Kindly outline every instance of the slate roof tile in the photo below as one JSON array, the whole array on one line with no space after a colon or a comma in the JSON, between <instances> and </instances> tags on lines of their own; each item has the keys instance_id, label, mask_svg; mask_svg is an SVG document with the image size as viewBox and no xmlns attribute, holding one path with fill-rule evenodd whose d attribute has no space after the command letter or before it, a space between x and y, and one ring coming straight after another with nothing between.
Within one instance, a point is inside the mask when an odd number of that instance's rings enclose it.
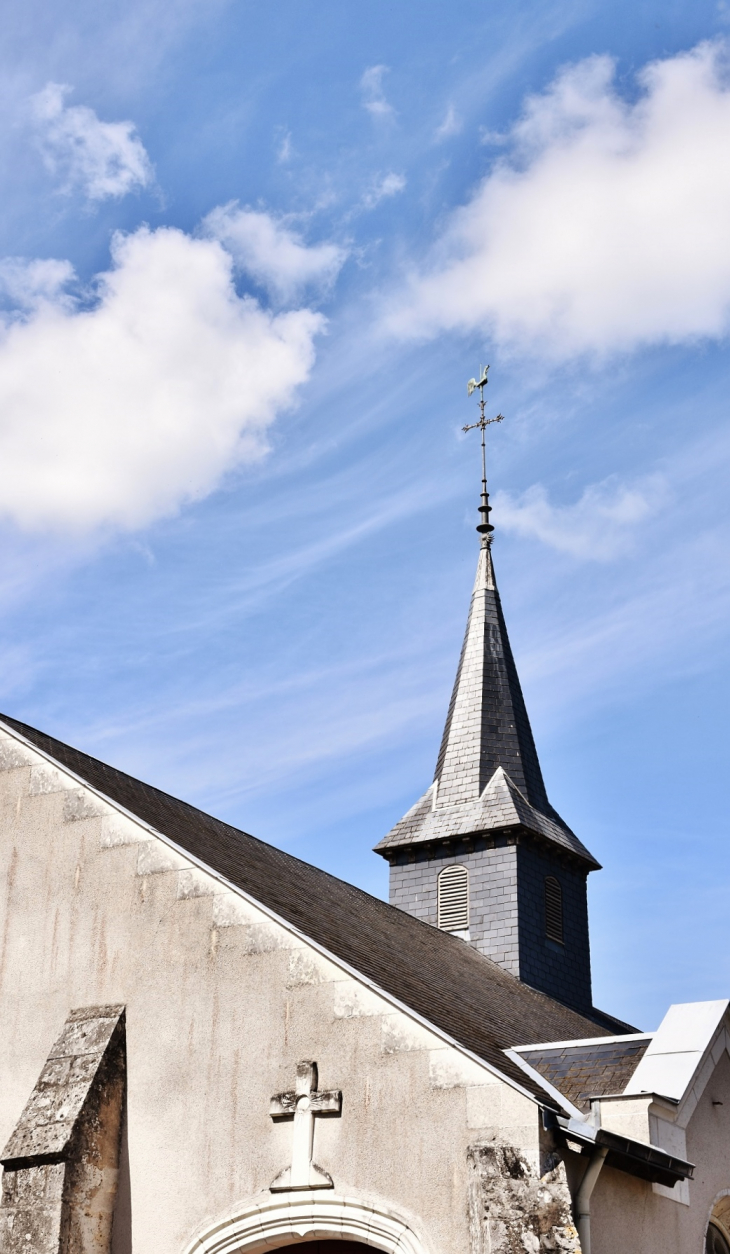
<instances>
[{"instance_id":1,"label":"slate roof tile","mask_svg":"<svg viewBox=\"0 0 730 1254\"><path fill-rule=\"evenodd\" d=\"M649 1034L640 1039L603 1042L593 1041L579 1045L563 1044L557 1050L546 1047L535 1050L520 1050L520 1056L534 1068L577 1107L587 1114L590 1108L590 1097L622 1093L647 1049L651 1039Z\"/></svg>"}]
</instances>

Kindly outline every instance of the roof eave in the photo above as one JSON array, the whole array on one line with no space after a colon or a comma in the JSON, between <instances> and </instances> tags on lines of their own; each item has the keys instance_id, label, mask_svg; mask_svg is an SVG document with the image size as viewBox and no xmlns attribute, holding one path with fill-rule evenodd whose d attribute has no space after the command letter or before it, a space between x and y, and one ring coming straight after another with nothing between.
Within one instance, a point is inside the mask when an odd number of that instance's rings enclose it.
<instances>
[{"instance_id":1,"label":"roof eave","mask_svg":"<svg viewBox=\"0 0 730 1254\"><path fill-rule=\"evenodd\" d=\"M379 854L389 861L391 857L409 850L425 850L430 847L434 849L450 844L462 845L467 842L483 839L506 837L527 837L548 849L553 853L558 852L564 856L566 860L585 868L590 872L602 869L602 865L586 850L585 853L567 847L560 842L549 837L544 833L522 822L496 827L486 827L463 833L459 832L445 835L411 835L391 840L389 834L373 847L373 851Z\"/></svg>"},{"instance_id":2,"label":"roof eave","mask_svg":"<svg viewBox=\"0 0 730 1254\"><path fill-rule=\"evenodd\" d=\"M589 1123L558 1115L555 1119L554 1129L563 1140L577 1143L583 1152L599 1147L607 1147L606 1164L633 1176L671 1188L679 1181L692 1179L694 1172L694 1165L670 1154L661 1148L645 1142L640 1142L603 1128L596 1128Z\"/></svg>"}]
</instances>

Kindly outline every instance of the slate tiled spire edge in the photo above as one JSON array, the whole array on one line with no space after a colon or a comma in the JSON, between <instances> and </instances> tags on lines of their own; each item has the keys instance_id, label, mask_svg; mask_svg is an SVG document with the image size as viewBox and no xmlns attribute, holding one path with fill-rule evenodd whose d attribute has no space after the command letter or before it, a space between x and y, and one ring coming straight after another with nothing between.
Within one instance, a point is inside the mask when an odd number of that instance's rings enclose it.
<instances>
[{"instance_id":1,"label":"slate tiled spire edge","mask_svg":"<svg viewBox=\"0 0 730 1254\"><path fill-rule=\"evenodd\" d=\"M599 865L549 803L497 589L489 538L483 537L464 640L432 786L375 848L385 855L399 847L484 833L518 825L564 848L594 869Z\"/></svg>"}]
</instances>

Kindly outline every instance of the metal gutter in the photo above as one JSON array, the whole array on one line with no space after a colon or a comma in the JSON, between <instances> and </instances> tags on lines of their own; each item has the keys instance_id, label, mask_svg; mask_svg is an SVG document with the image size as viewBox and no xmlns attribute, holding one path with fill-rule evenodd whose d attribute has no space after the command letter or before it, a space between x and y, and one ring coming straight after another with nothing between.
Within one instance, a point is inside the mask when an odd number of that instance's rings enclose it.
<instances>
[{"instance_id":1,"label":"metal gutter","mask_svg":"<svg viewBox=\"0 0 730 1254\"><path fill-rule=\"evenodd\" d=\"M603 1128L570 1118L558 1115L555 1128L565 1141L569 1140L592 1152L596 1147L606 1148L606 1164L639 1178L671 1188L679 1181L692 1179L694 1172L694 1165L670 1154L661 1148L645 1142L639 1142Z\"/></svg>"}]
</instances>

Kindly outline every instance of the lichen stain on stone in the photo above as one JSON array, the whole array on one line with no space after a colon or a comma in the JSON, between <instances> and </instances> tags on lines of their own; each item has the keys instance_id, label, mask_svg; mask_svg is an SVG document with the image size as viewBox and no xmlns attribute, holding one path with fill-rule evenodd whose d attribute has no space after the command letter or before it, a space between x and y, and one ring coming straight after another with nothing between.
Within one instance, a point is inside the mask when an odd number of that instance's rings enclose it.
<instances>
[{"instance_id":1,"label":"lichen stain on stone","mask_svg":"<svg viewBox=\"0 0 730 1254\"><path fill-rule=\"evenodd\" d=\"M0 1208L0 1252L10 1254L109 1254L117 1186L126 1069L123 1007L90 1007L71 1012L5 1150L2 1201Z\"/></svg>"},{"instance_id":2,"label":"lichen stain on stone","mask_svg":"<svg viewBox=\"0 0 730 1254\"><path fill-rule=\"evenodd\" d=\"M505 1144L490 1143L470 1145L468 1152L469 1183L468 1200L471 1254L580 1254L580 1245L572 1217L571 1199L563 1163L556 1154L548 1163L549 1170L540 1178L519 1149Z\"/></svg>"}]
</instances>

